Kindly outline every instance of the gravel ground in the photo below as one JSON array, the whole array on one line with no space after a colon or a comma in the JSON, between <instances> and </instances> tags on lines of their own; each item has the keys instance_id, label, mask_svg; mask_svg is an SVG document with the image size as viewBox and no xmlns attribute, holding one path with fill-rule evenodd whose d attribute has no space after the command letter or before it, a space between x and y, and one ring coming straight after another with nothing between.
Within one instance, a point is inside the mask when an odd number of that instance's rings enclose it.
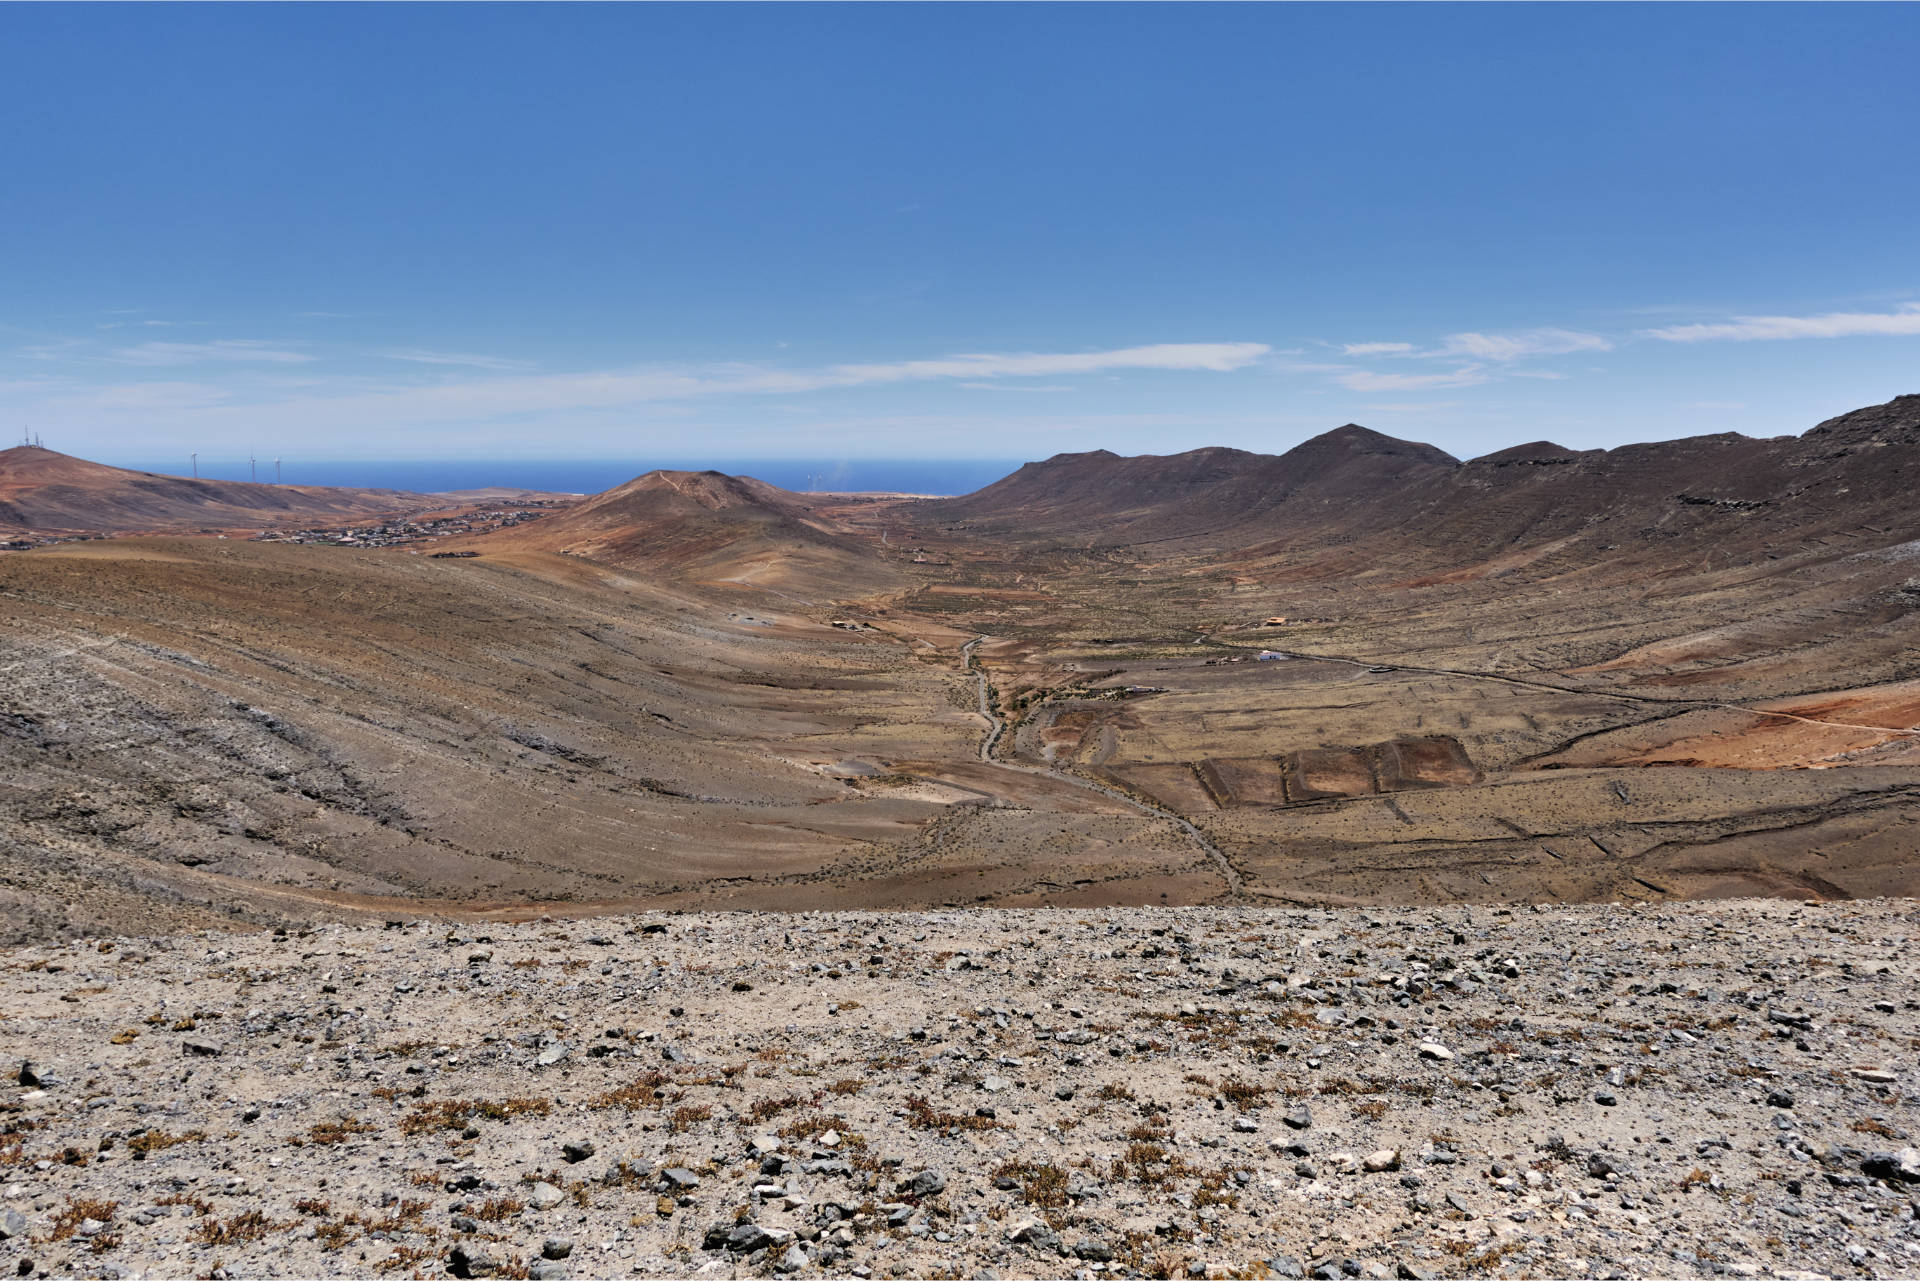
<instances>
[{"instance_id":1,"label":"gravel ground","mask_svg":"<svg viewBox=\"0 0 1920 1281\"><path fill-rule=\"evenodd\" d=\"M0 952L0 1040L9 1085L0 1101L0 1268L20 1276L947 1276L1911 1276L1920 1271L1914 1060L1920 1029L1912 900L1867 902L1309 911L1202 909L640 916L479 928L418 921L266 934L87 940Z\"/></svg>"}]
</instances>

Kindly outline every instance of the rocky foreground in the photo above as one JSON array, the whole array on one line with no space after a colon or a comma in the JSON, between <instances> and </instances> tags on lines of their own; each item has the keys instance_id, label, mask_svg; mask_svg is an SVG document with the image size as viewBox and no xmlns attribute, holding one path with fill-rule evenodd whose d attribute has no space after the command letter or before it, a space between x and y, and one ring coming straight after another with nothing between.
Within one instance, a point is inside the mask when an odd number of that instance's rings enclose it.
<instances>
[{"instance_id":1,"label":"rocky foreground","mask_svg":"<svg viewBox=\"0 0 1920 1281\"><path fill-rule=\"evenodd\" d=\"M809 915L658 915L508 927L416 922L271 934L93 940L0 953L0 1037L9 1083L0 1107L0 1267L22 1276L554 1276L840 1274L869 1277L1913 1275L1920 1270L1920 1152L1915 1152L1917 905L1903 900L1831 905L1754 902L1630 908L1293 911L1203 909Z\"/></svg>"}]
</instances>

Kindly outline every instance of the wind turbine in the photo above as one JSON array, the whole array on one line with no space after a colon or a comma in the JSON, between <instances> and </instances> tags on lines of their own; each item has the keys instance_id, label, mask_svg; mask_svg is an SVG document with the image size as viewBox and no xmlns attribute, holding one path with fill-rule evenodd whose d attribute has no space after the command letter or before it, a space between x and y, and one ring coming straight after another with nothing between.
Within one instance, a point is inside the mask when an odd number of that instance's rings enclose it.
<instances>
[{"instance_id":1,"label":"wind turbine","mask_svg":"<svg viewBox=\"0 0 1920 1281\"><path fill-rule=\"evenodd\" d=\"M192 476L197 479L197 452L190 453L190 459L192 463Z\"/></svg>"},{"instance_id":2,"label":"wind turbine","mask_svg":"<svg viewBox=\"0 0 1920 1281\"><path fill-rule=\"evenodd\" d=\"M276 457L274 461L275 473L276 478L274 483L277 485L281 483L281 459Z\"/></svg>"},{"instance_id":3,"label":"wind turbine","mask_svg":"<svg viewBox=\"0 0 1920 1281\"><path fill-rule=\"evenodd\" d=\"M257 473L256 460L254 455L250 453L249 459L250 473L250 482L257 482Z\"/></svg>"}]
</instances>

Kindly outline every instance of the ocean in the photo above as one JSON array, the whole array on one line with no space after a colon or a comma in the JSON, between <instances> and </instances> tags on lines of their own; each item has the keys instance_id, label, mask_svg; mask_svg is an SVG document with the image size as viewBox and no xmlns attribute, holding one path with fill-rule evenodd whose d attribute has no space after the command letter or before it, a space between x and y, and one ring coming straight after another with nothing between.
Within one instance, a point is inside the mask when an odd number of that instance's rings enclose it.
<instances>
[{"instance_id":1,"label":"ocean","mask_svg":"<svg viewBox=\"0 0 1920 1281\"><path fill-rule=\"evenodd\" d=\"M279 479L288 484L384 488L430 493L501 486L570 493L597 493L657 468L715 470L752 477L793 491L888 491L947 496L968 493L1001 478L1021 466L1021 460L959 459L731 459L694 461L667 458L643 459L544 460L540 459L350 460L283 458ZM201 458L201 477L231 480L250 480L248 461ZM190 474L182 460L114 463L114 465L174 475ZM275 479L272 460L261 460L254 478L267 483Z\"/></svg>"}]
</instances>

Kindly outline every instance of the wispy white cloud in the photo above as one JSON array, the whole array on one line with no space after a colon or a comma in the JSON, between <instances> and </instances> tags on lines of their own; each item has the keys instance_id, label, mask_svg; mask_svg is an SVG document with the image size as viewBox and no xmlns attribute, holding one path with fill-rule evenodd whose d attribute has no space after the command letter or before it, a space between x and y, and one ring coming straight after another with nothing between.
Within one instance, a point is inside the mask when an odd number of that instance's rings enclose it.
<instances>
[{"instance_id":1,"label":"wispy white cloud","mask_svg":"<svg viewBox=\"0 0 1920 1281\"><path fill-rule=\"evenodd\" d=\"M216 362L270 363L278 364L304 363L315 359L311 355L256 340L216 340L208 343L187 343L155 341L115 350L109 358L119 363L154 367L175 366Z\"/></svg>"},{"instance_id":2,"label":"wispy white cloud","mask_svg":"<svg viewBox=\"0 0 1920 1281\"><path fill-rule=\"evenodd\" d=\"M47 341L16 348L13 354L25 359L39 361L60 360L70 358L89 345L88 340L71 338L55 338Z\"/></svg>"},{"instance_id":3,"label":"wispy white cloud","mask_svg":"<svg viewBox=\"0 0 1920 1281\"><path fill-rule=\"evenodd\" d=\"M1426 354L1440 357L1463 358L1484 361L1507 362L1529 357L1612 350L1613 342L1600 335L1558 328L1543 328L1503 334L1468 332L1449 335L1439 349Z\"/></svg>"},{"instance_id":4,"label":"wispy white cloud","mask_svg":"<svg viewBox=\"0 0 1920 1281\"><path fill-rule=\"evenodd\" d=\"M1386 355L1406 355L1414 353L1417 349L1414 344L1405 342L1370 342L1343 345L1343 353L1350 357L1360 357Z\"/></svg>"},{"instance_id":5,"label":"wispy white cloud","mask_svg":"<svg viewBox=\"0 0 1920 1281\"><path fill-rule=\"evenodd\" d=\"M786 369L746 363L565 373L475 376L428 383L334 378L311 388L269 387L266 368L254 368L228 378L218 398L201 382L141 383L131 388L104 388L63 401L61 408L102 411L200 407L192 416L195 429L337 430L342 423L378 424L383 430L418 426L495 424L533 417L607 418L674 411L669 402L732 396L777 396L920 381L970 382L993 386L1048 375L1103 373L1129 370L1229 372L1257 363L1270 349L1259 342L1156 345L1078 353L963 354L928 360ZM256 344L145 344L134 363L163 364L232 359L272 362L305 355Z\"/></svg>"},{"instance_id":6,"label":"wispy white cloud","mask_svg":"<svg viewBox=\"0 0 1920 1281\"><path fill-rule=\"evenodd\" d=\"M1264 343L1219 343L1159 344L1096 352L1061 353L962 354L936 359L881 364L832 366L825 373L830 385L851 385L949 378L987 378L1074 375L1118 369L1178 370L1228 372L1249 366L1272 350Z\"/></svg>"},{"instance_id":7,"label":"wispy white cloud","mask_svg":"<svg viewBox=\"0 0 1920 1281\"><path fill-rule=\"evenodd\" d=\"M379 354L388 359L432 365L457 366L506 371L531 369L535 366L529 361L467 353L445 352L410 348L388 350Z\"/></svg>"},{"instance_id":8,"label":"wispy white cloud","mask_svg":"<svg viewBox=\"0 0 1920 1281\"><path fill-rule=\"evenodd\" d=\"M230 401L233 394L227 389L213 384L177 381L158 381L120 384L68 392L48 397L44 403L50 408L72 410L126 411L143 412L208 408Z\"/></svg>"},{"instance_id":9,"label":"wispy white cloud","mask_svg":"<svg viewBox=\"0 0 1920 1281\"><path fill-rule=\"evenodd\" d=\"M1336 376L1336 381L1351 390L1364 392L1417 390L1435 388L1475 386L1491 381L1491 375L1480 365L1467 365L1448 372L1425 374L1378 373L1371 371L1349 371Z\"/></svg>"},{"instance_id":10,"label":"wispy white cloud","mask_svg":"<svg viewBox=\"0 0 1920 1281\"><path fill-rule=\"evenodd\" d=\"M1426 414L1446 413L1459 408L1458 402L1449 401L1430 401L1426 402L1380 402L1358 405L1357 408L1370 413L1398 414L1403 413Z\"/></svg>"},{"instance_id":11,"label":"wispy white cloud","mask_svg":"<svg viewBox=\"0 0 1920 1281\"><path fill-rule=\"evenodd\" d=\"M1063 384L1044 384L977 382L961 382L959 386L967 389L994 392L1037 393L1064 393L1076 391L1075 386Z\"/></svg>"},{"instance_id":12,"label":"wispy white cloud","mask_svg":"<svg viewBox=\"0 0 1920 1281\"><path fill-rule=\"evenodd\" d=\"M1892 312L1873 313L1839 312L1808 316L1738 316L1726 321L1659 327L1637 331L1640 336L1668 342L1688 343L1718 341L1743 341L1870 336L1920 336L1920 303L1908 302Z\"/></svg>"}]
</instances>

